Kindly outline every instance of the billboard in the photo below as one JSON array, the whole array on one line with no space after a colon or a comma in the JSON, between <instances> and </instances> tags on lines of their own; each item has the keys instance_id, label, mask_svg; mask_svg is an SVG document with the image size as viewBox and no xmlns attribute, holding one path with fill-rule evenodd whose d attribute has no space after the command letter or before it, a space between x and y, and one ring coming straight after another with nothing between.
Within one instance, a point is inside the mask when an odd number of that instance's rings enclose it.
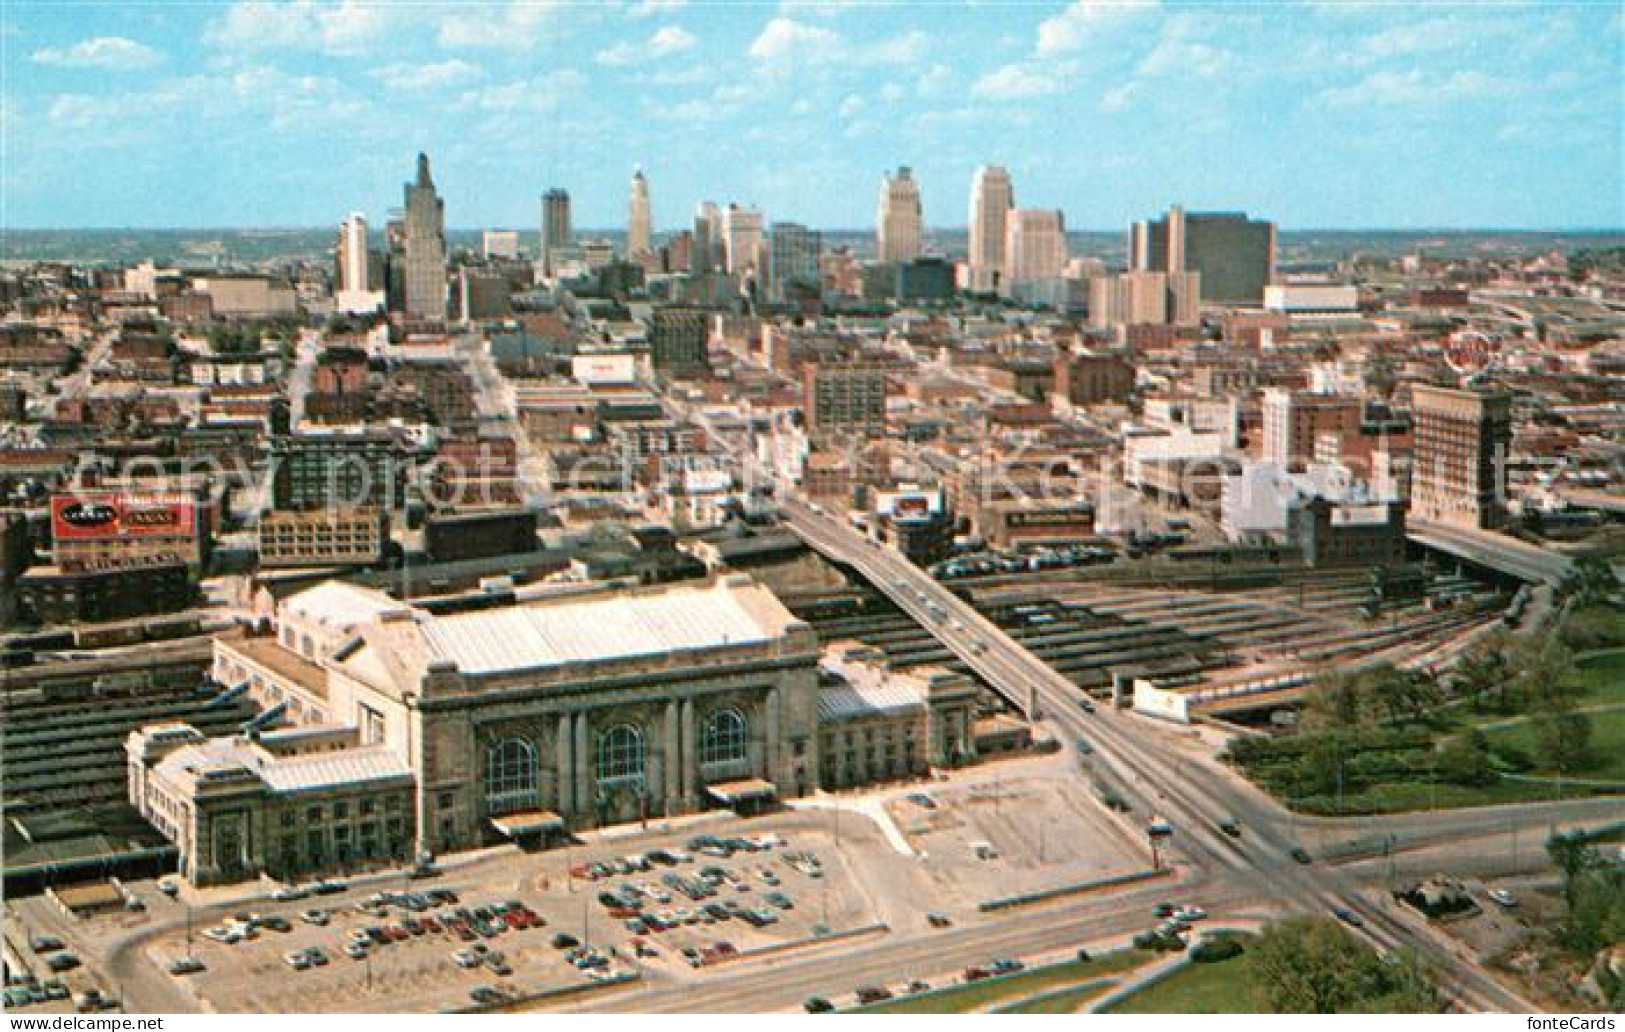
<instances>
[{"instance_id":1,"label":"billboard","mask_svg":"<svg viewBox=\"0 0 1625 1032\"><path fill-rule=\"evenodd\" d=\"M193 499L184 496L113 493L56 494L51 501L51 520L53 541L100 541L120 539L190 536L197 532Z\"/></svg>"}]
</instances>

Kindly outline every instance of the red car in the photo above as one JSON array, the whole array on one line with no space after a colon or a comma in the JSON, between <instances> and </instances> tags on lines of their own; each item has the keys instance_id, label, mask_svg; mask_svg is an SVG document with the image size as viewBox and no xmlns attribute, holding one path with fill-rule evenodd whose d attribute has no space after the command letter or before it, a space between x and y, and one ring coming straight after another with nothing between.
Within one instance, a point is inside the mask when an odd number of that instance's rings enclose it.
<instances>
[{"instance_id":1,"label":"red car","mask_svg":"<svg viewBox=\"0 0 1625 1032\"><path fill-rule=\"evenodd\" d=\"M420 923L427 932L434 933L439 933L444 930L441 924L435 917L429 916L421 919Z\"/></svg>"}]
</instances>

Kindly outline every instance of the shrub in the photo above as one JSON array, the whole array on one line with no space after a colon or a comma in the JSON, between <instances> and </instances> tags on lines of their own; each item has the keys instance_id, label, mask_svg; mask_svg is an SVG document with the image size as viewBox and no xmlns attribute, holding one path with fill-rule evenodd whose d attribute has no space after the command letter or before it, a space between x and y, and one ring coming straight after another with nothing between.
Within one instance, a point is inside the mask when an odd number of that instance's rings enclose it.
<instances>
[{"instance_id":1,"label":"shrub","mask_svg":"<svg viewBox=\"0 0 1625 1032\"><path fill-rule=\"evenodd\" d=\"M1217 963L1240 955L1245 951L1242 943L1234 938L1227 937L1202 942L1191 950L1191 961L1198 963Z\"/></svg>"}]
</instances>

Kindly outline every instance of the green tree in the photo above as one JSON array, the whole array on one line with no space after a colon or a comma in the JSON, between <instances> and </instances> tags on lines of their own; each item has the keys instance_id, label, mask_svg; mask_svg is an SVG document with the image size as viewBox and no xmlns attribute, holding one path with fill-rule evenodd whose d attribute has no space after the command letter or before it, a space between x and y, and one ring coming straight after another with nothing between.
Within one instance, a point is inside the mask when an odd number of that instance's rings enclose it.
<instances>
[{"instance_id":1,"label":"green tree","mask_svg":"<svg viewBox=\"0 0 1625 1032\"><path fill-rule=\"evenodd\" d=\"M1564 774L1570 774L1583 769L1589 758L1589 749L1592 726L1590 717L1583 713L1542 708L1529 719L1537 749L1547 766Z\"/></svg>"},{"instance_id":2,"label":"green tree","mask_svg":"<svg viewBox=\"0 0 1625 1032\"><path fill-rule=\"evenodd\" d=\"M1248 949L1251 960L1248 970L1253 1001L1260 1011L1275 1013L1395 1013L1437 1012L1439 1003L1430 972L1415 957L1401 953L1385 959L1337 923L1328 919L1300 917L1270 925Z\"/></svg>"},{"instance_id":3,"label":"green tree","mask_svg":"<svg viewBox=\"0 0 1625 1032\"><path fill-rule=\"evenodd\" d=\"M1476 728L1471 728L1446 740L1438 750L1438 770L1446 780L1456 784L1478 786L1492 782L1496 777L1491 768L1488 742L1484 734Z\"/></svg>"}]
</instances>

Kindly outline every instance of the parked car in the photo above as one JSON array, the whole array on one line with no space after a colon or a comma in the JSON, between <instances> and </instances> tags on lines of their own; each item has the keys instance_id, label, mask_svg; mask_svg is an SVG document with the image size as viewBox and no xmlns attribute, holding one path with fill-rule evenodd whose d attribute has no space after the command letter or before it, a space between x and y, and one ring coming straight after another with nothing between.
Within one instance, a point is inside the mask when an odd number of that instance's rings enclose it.
<instances>
[{"instance_id":1,"label":"parked car","mask_svg":"<svg viewBox=\"0 0 1625 1032\"><path fill-rule=\"evenodd\" d=\"M1241 826L1235 818L1227 817L1222 819L1218 822L1218 826L1223 833L1233 838L1239 838L1241 835Z\"/></svg>"},{"instance_id":2,"label":"parked car","mask_svg":"<svg viewBox=\"0 0 1625 1032\"><path fill-rule=\"evenodd\" d=\"M1349 925L1357 928L1363 926L1364 922L1358 913L1344 906L1334 906L1333 911L1334 915L1340 920Z\"/></svg>"},{"instance_id":3,"label":"parked car","mask_svg":"<svg viewBox=\"0 0 1625 1032\"><path fill-rule=\"evenodd\" d=\"M890 990L882 986L865 985L858 987L855 991L855 997L860 1004L872 1004L892 999L893 995Z\"/></svg>"},{"instance_id":4,"label":"parked car","mask_svg":"<svg viewBox=\"0 0 1625 1032\"><path fill-rule=\"evenodd\" d=\"M80 966L81 961L76 955L70 952L60 952L48 956L45 961L48 968L54 973L62 973Z\"/></svg>"},{"instance_id":5,"label":"parked car","mask_svg":"<svg viewBox=\"0 0 1625 1032\"><path fill-rule=\"evenodd\" d=\"M927 920L929 925L934 928L946 928L952 925L951 920L944 914L937 912L932 912L927 914Z\"/></svg>"},{"instance_id":6,"label":"parked car","mask_svg":"<svg viewBox=\"0 0 1625 1032\"><path fill-rule=\"evenodd\" d=\"M1308 852L1301 847L1295 847L1289 854L1294 861L1300 864L1307 865L1312 863L1312 858Z\"/></svg>"},{"instance_id":7,"label":"parked car","mask_svg":"<svg viewBox=\"0 0 1625 1032\"><path fill-rule=\"evenodd\" d=\"M831 1013L836 1009L831 1002L823 997L813 996L803 1001L803 1008L807 1013L814 1014Z\"/></svg>"},{"instance_id":8,"label":"parked car","mask_svg":"<svg viewBox=\"0 0 1625 1032\"><path fill-rule=\"evenodd\" d=\"M61 950L65 948L65 943L58 936L41 934L33 936L30 940L30 947L33 952L40 954Z\"/></svg>"},{"instance_id":9,"label":"parked car","mask_svg":"<svg viewBox=\"0 0 1625 1032\"><path fill-rule=\"evenodd\" d=\"M304 951L289 951L283 955L283 962L295 971L303 971L312 966L311 959Z\"/></svg>"},{"instance_id":10,"label":"parked car","mask_svg":"<svg viewBox=\"0 0 1625 1032\"><path fill-rule=\"evenodd\" d=\"M1489 898L1504 908L1513 908L1518 905L1518 901L1515 895L1509 891L1504 889L1492 889L1487 892Z\"/></svg>"},{"instance_id":11,"label":"parked car","mask_svg":"<svg viewBox=\"0 0 1625 1032\"><path fill-rule=\"evenodd\" d=\"M173 976L181 976L206 971L206 965L195 957L187 956L172 960L167 967L168 973Z\"/></svg>"}]
</instances>

